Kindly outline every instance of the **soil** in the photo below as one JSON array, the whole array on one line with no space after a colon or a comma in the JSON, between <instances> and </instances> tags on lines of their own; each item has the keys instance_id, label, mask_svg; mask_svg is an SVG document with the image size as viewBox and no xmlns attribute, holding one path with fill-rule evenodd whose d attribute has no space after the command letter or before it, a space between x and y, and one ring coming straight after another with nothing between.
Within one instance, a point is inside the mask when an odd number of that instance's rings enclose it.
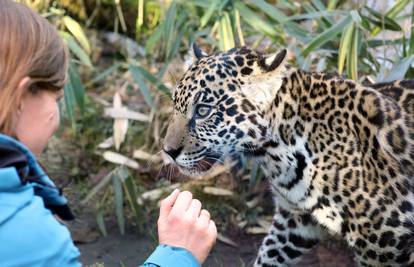
<instances>
[{"instance_id":1,"label":"soil","mask_svg":"<svg viewBox=\"0 0 414 267\"><path fill-rule=\"evenodd\" d=\"M121 235L115 221L110 221L106 223L108 235L104 237L100 233L96 228L93 215L87 210L83 210L74 223L69 223L68 226L72 234L72 237L81 252L81 262L87 266L97 263L103 263L105 267L127 267L138 266L143 263L155 248L158 242L155 235L156 231L155 225L151 229L147 229L146 234L137 233L136 228L127 227L125 234ZM208 267L237 267L252 266L256 256L256 252L260 245L264 235L253 235L243 234L238 236L231 236L231 238L238 246L236 247L228 245L219 241L217 242L203 266ZM347 248L335 243L326 244L322 243L316 247L297 264L293 267L355 267L352 258L352 254Z\"/></svg>"},{"instance_id":2,"label":"soil","mask_svg":"<svg viewBox=\"0 0 414 267\"><path fill-rule=\"evenodd\" d=\"M81 262L86 266L98 263L103 263L105 267L133 267L141 265L155 248L157 244L155 223L151 229L147 229L144 234L137 232L135 227L127 224L125 234L121 235L115 219L106 219L107 236L103 237L98 229L92 203L86 206L80 206L80 192L85 185L74 182L65 187L64 192L77 216L76 221L67 223L73 239L81 252ZM203 266L214 267L233 267L252 266L262 239L265 235L258 235L222 233L232 239L238 246L234 247L218 241ZM301 260L295 267L355 267L352 254L348 249L336 244L320 244ZM75 162L73 149L64 142L55 139L52 143L52 149L48 150L41 162L52 172L59 170L58 180L54 175L56 184L67 184L68 177L60 174L70 172L70 166ZM73 151L70 153L60 153L63 151Z\"/></svg>"},{"instance_id":3,"label":"soil","mask_svg":"<svg viewBox=\"0 0 414 267\"><path fill-rule=\"evenodd\" d=\"M81 260L84 264L88 265L99 262L104 263L105 267L132 266L138 266L142 264L156 246L156 242L147 236L141 236L131 233L120 235L116 228L111 230L107 237L99 237L95 242L84 244L77 244L82 254ZM227 266L231 267L252 266L256 255L256 251L259 246L263 236L246 236L241 236L238 242L240 247L232 247L219 242L215 246L203 266L212 267L216 267ZM298 267L354 267L350 252L338 247L329 249L322 245L320 245L303 258L301 262L294 266Z\"/></svg>"}]
</instances>

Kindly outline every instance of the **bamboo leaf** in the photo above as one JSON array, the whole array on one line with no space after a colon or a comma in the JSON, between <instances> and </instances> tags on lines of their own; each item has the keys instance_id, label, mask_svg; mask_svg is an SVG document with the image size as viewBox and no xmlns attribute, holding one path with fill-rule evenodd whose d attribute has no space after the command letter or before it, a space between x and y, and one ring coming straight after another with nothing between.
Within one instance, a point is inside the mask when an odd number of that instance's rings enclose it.
<instances>
[{"instance_id":1,"label":"bamboo leaf","mask_svg":"<svg viewBox=\"0 0 414 267\"><path fill-rule=\"evenodd\" d=\"M62 19L63 22L66 27L76 39L86 52L89 54L91 53L91 50L89 42L86 36L79 23L70 17L65 15Z\"/></svg>"},{"instance_id":2,"label":"bamboo leaf","mask_svg":"<svg viewBox=\"0 0 414 267\"><path fill-rule=\"evenodd\" d=\"M302 52L302 56L306 57L310 52L326 43L336 37L339 33L343 31L344 28L348 26L348 25L352 20L351 16L347 16L338 23L329 28L314 38L306 47Z\"/></svg>"},{"instance_id":3,"label":"bamboo leaf","mask_svg":"<svg viewBox=\"0 0 414 267\"><path fill-rule=\"evenodd\" d=\"M155 105L153 99L153 98L148 87L145 82L140 71L140 69L138 69L138 67L131 64L129 64L129 70L131 73L135 81L138 83L139 89L143 95L146 102L152 109L155 109Z\"/></svg>"},{"instance_id":4,"label":"bamboo leaf","mask_svg":"<svg viewBox=\"0 0 414 267\"><path fill-rule=\"evenodd\" d=\"M69 68L69 79L73 89L74 97L78 106L80 109L81 113L84 113L85 107L85 89L82 82L75 65L72 63L70 63Z\"/></svg>"},{"instance_id":5,"label":"bamboo leaf","mask_svg":"<svg viewBox=\"0 0 414 267\"><path fill-rule=\"evenodd\" d=\"M137 11L136 28L136 34L140 33L144 24L144 0L138 0L137 3Z\"/></svg>"},{"instance_id":6,"label":"bamboo leaf","mask_svg":"<svg viewBox=\"0 0 414 267\"><path fill-rule=\"evenodd\" d=\"M249 8L241 2L237 2L233 4L239 11L242 18L255 29L263 33L272 36L278 35L274 27L260 17L254 12Z\"/></svg>"},{"instance_id":7,"label":"bamboo leaf","mask_svg":"<svg viewBox=\"0 0 414 267\"><path fill-rule=\"evenodd\" d=\"M411 0L397 0L392 8L388 11L386 13L384 17L387 17L391 19L395 18L402 10L404 10ZM371 32L371 36L376 36L382 30L382 26L383 25L375 27Z\"/></svg>"},{"instance_id":8,"label":"bamboo leaf","mask_svg":"<svg viewBox=\"0 0 414 267\"><path fill-rule=\"evenodd\" d=\"M409 43L409 49L408 53L409 55L413 55L414 53L414 4L413 2L412 11L411 16L412 14L411 21L411 27Z\"/></svg>"},{"instance_id":9,"label":"bamboo leaf","mask_svg":"<svg viewBox=\"0 0 414 267\"><path fill-rule=\"evenodd\" d=\"M154 85L157 89L163 93L168 96L171 96L171 90L157 77L149 72L145 69L139 66L133 66L134 70L139 72L142 76Z\"/></svg>"},{"instance_id":10,"label":"bamboo leaf","mask_svg":"<svg viewBox=\"0 0 414 267\"><path fill-rule=\"evenodd\" d=\"M91 80L86 84L86 88L87 87L96 83L100 81L106 77L114 72L116 72L121 65L119 62L109 67L108 68L101 71Z\"/></svg>"},{"instance_id":11,"label":"bamboo leaf","mask_svg":"<svg viewBox=\"0 0 414 267\"><path fill-rule=\"evenodd\" d=\"M386 16L384 16L375 10L367 6L365 6L365 9L375 18L367 17L368 21L369 20L374 24L381 28L383 27L386 29L394 31L401 31L402 29L399 24L392 19Z\"/></svg>"},{"instance_id":12,"label":"bamboo leaf","mask_svg":"<svg viewBox=\"0 0 414 267\"><path fill-rule=\"evenodd\" d=\"M207 10L201 18L200 21L200 28L204 28L214 13L216 13L220 11L221 10L217 10L217 8L220 2L220 0L213 0L210 4Z\"/></svg>"},{"instance_id":13,"label":"bamboo leaf","mask_svg":"<svg viewBox=\"0 0 414 267\"><path fill-rule=\"evenodd\" d=\"M135 217L137 225L140 226L142 223L142 217L140 211L140 209L137 202L138 197L135 188L133 181L130 175L124 181L123 185L127 196L128 201Z\"/></svg>"},{"instance_id":14,"label":"bamboo leaf","mask_svg":"<svg viewBox=\"0 0 414 267\"><path fill-rule=\"evenodd\" d=\"M145 45L145 48L146 54L151 54L154 50L154 48L155 46L162 36L163 30L162 24L161 24L153 31L151 35L148 39Z\"/></svg>"},{"instance_id":15,"label":"bamboo leaf","mask_svg":"<svg viewBox=\"0 0 414 267\"><path fill-rule=\"evenodd\" d=\"M240 12L236 9L234 9L234 13L235 25L240 46L244 46L245 44L243 33L241 26L240 19Z\"/></svg>"},{"instance_id":16,"label":"bamboo leaf","mask_svg":"<svg viewBox=\"0 0 414 267\"><path fill-rule=\"evenodd\" d=\"M234 47L234 38L232 30L229 16L227 12L224 12L224 13L220 21L219 34L220 32L220 45L221 50L226 51Z\"/></svg>"},{"instance_id":17,"label":"bamboo leaf","mask_svg":"<svg viewBox=\"0 0 414 267\"><path fill-rule=\"evenodd\" d=\"M172 1L172 2L167 12L165 20L163 24L164 25L163 30L163 35L165 47L164 51L165 53L165 60L168 61L169 57L172 53L171 54L172 39L174 38L173 34L175 27L175 19L177 16L177 5L176 1Z\"/></svg>"},{"instance_id":18,"label":"bamboo leaf","mask_svg":"<svg viewBox=\"0 0 414 267\"><path fill-rule=\"evenodd\" d=\"M88 202L99 192L110 182L113 175L116 171L118 169L114 169L98 182L89 192L85 198L81 201L81 205L83 206L84 205Z\"/></svg>"},{"instance_id":19,"label":"bamboo leaf","mask_svg":"<svg viewBox=\"0 0 414 267\"><path fill-rule=\"evenodd\" d=\"M71 124L72 129L76 130L76 123L74 111L74 106L76 99L75 101L74 90L73 85L70 79L69 79L65 86L64 100L65 105L64 105L67 117Z\"/></svg>"},{"instance_id":20,"label":"bamboo leaf","mask_svg":"<svg viewBox=\"0 0 414 267\"><path fill-rule=\"evenodd\" d=\"M349 14L349 12L345 11L337 10L333 10L335 11L320 11L310 12L298 15L295 15L288 17L288 21L301 20L308 19L312 19L324 17L328 17L343 16Z\"/></svg>"},{"instance_id":21,"label":"bamboo leaf","mask_svg":"<svg viewBox=\"0 0 414 267\"><path fill-rule=\"evenodd\" d=\"M120 231L122 235L125 233L125 220L124 216L123 199L123 193L121 180L115 175L112 178L113 184L114 196L115 214L116 212L117 221Z\"/></svg>"},{"instance_id":22,"label":"bamboo leaf","mask_svg":"<svg viewBox=\"0 0 414 267\"><path fill-rule=\"evenodd\" d=\"M67 45L70 51L85 65L92 68L93 67L89 56L79 45L73 37L73 36L65 32L61 31L59 33Z\"/></svg>"},{"instance_id":23,"label":"bamboo leaf","mask_svg":"<svg viewBox=\"0 0 414 267\"><path fill-rule=\"evenodd\" d=\"M309 42L309 38L308 33L305 29L301 27L296 23L289 21L285 23L284 24L284 29L286 32L287 33L293 37L297 38L299 40L304 43Z\"/></svg>"},{"instance_id":24,"label":"bamboo leaf","mask_svg":"<svg viewBox=\"0 0 414 267\"><path fill-rule=\"evenodd\" d=\"M234 36L231 22L230 17L228 12L226 12L224 13L225 25L229 43L229 49L235 47Z\"/></svg>"},{"instance_id":25,"label":"bamboo leaf","mask_svg":"<svg viewBox=\"0 0 414 267\"><path fill-rule=\"evenodd\" d=\"M256 6L263 12L276 21L280 23L281 23L285 22L288 18L283 12L273 5L270 4L263 0L252 0L251 2Z\"/></svg>"},{"instance_id":26,"label":"bamboo leaf","mask_svg":"<svg viewBox=\"0 0 414 267\"><path fill-rule=\"evenodd\" d=\"M107 236L107 232L105 223L103 213L103 211L99 210L96 216L96 219L98 227L102 234L102 235L106 237Z\"/></svg>"},{"instance_id":27,"label":"bamboo leaf","mask_svg":"<svg viewBox=\"0 0 414 267\"><path fill-rule=\"evenodd\" d=\"M350 70L351 78L356 81L358 80L358 37L359 33L357 28L354 28L353 35L352 45L351 49L350 62Z\"/></svg>"},{"instance_id":28,"label":"bamboo leaf","mask_svg":"<svg viewBox=\"0 0 414 267\"><path fill-rule=\"evenodd\" d=\"M326 10L326 6L319 0L312 0L313 5L317 8L317 9L323 11L321 10Z\"/></svg>"},{"instance_id":29,"label":"bamboo leaf","mask_svg":"<svg viewBox=\"0 0 414 267\"><path fill-rule=\"evenodd\" d=\"M338 2L338 0L329 0L327 6L327 10L331 10L335 9L336 6Z\"/></svg>"},{"instance_id":30,"label":"bamboo leaf","mask_svg":"<svg viewBox=\"0 0 414 267\"><path fill-rule=\"evenodd\" d=\"M348 54L350 49L349 49L352 37L352 34L354 29L354 25L352 22L345 30L342 35L339 49L338 62L338 70L339 74L342 74L344 67L346 57Z\"/></svg>"},{"instance_id":31,"label":"bamboo leaf","mask_svg":"<svg viewBox=\"0 0 414 267\"><path fill-rule=\"evenodd\" d=\"M405 75L409 69L414 60L414 55L411 55L407 57L402 59L395 63L393 67L389 73L380 81L382 82L388 82L396 80L400 80L404 79Z\"/></svg>"},{"instance_id":32,"label":"bamboo leaf","mask_svg":"<svg viewBox=\"0 0 414 267\"><path fill-rule=\"evenodd\" d=\"M120 0L115 0L115 5L118 16L119 21L121 25L123 32L126 32L127 30L127 28L125 20L122 9L120 2Z\"/></svg>"},{"instance_id":33,"label":"bamboo leaf","mask_svg":"<svg viewBox=\"0 0 414 267\"><path fill-rule=\"evenodd\" d=\"M354 10L353 9L350 13L351 16L356 25L360 25L362 23L362 19L361 16L360 16L358 11Z\"/></svg>"}]
</instances>

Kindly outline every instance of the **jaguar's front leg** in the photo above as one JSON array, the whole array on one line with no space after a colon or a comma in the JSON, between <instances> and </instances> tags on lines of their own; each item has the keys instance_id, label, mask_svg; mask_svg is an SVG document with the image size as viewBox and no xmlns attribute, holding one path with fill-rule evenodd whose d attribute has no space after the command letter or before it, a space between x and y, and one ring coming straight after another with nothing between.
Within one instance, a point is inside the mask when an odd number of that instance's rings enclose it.
<instances>
[{"instance_id":1,"label":"jaguar's front leg","mask_svg":"<svg viewBox=\"0 0 414 267\"><path fill-rule=\"evenodd\" d=\"M258 253L254 266L291 266L300 260L301 256L315 246L321 238L322 232L318 225L315 224L309 214L294 214L279 207L277 209L273 219L273 223L268 234L264 239Z\"/></svg>"}]
</instances>

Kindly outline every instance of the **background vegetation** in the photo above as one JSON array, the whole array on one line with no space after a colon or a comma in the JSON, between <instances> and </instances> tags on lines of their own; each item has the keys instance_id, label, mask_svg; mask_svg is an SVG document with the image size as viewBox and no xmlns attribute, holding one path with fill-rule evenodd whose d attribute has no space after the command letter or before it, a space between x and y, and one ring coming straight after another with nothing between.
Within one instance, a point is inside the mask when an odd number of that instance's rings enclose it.
<instances>
[{"instance_id":1,"label":"background vegetation","mask_svg":"<svg viewBox=\"0 0 414 267\"><path fill-rule=\"evenodd\" d=\"M115 218L121 232L125 233L125 225L133 225L142 232L146 230L156 217L157 201L175 187L190 188L212 212L218 223L222 241L232 245L232 237L241 232L256 234L265 232L270 222L271 206L266 186L257 167L242 158L218 168L200 181L183 178L170 166L163 166L159 152L171 110L170 91L184 71L183 67L189 59L189 46L195 41L207 52L226 50L236 46L247 45L268 54L286 46L291 53L291 63L307 70L337 72L349 78L363 82L377 82L414 77L414 15L413 0L380 1L316 0L295 1L291 0L197 0L193 1L151 0L80 0L72 1L34 0L26 2L55 24L70 50L72 57L62 110L64 121L56 146L68 143L54 169L66 169L66 178L73 178L78 189L75 195L81 199L78 213L86 206L91 207L102 234L106 234L106 222ZM44 160L53 161L54 157L50 156Z\"/></svg>"}]
</instances>

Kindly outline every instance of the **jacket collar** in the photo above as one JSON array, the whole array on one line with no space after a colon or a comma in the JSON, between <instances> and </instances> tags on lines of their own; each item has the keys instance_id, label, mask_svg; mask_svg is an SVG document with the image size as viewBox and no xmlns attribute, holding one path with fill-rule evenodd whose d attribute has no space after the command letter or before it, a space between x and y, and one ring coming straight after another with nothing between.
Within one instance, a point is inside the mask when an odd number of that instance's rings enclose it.
<instances>
[{"instance_id":1,"label":"jacket collar","mask_svg":"<svg viewBox=\"0 0 414 267\"><path fill-rule=\"evenodd\" d=\"M20 179L20 183L17 183L15 176L8 175L2 178L0 185L0 194L2 190L9 190L13 187L24 186L27 184L31 184L34 188L35 194L43 198L46 207L63 219L68 220L75 219L67 204L67 199L61 194L61 190L59 190L37 162L33 154L21 143L7 135L0 134L0 171L6 171L10 172L10 169L15 169Z\"/></svg>"}]
</instances>

